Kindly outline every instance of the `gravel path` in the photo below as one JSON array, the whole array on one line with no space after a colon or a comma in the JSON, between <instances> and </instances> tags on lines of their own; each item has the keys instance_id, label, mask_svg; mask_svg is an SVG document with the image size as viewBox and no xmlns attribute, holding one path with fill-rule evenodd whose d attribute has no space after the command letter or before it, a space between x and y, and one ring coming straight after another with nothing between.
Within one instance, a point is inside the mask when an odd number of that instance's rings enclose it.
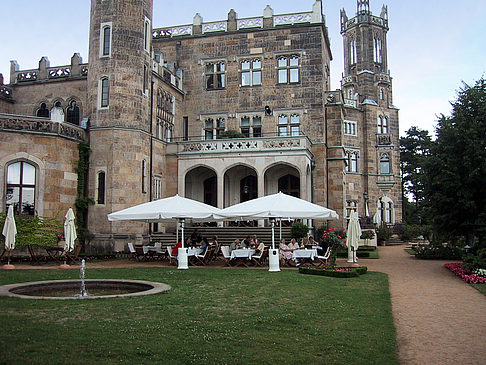
<instances>
[{"instance_id":1,"label":"gravel path","mask_svg":"<svg viewBox=\"0 0 486 365\"><path fill-rule=\"evenodd\" d=\"M449 261L418 260L404 252L404 246L391 246L389 247L379 247L380 260L360 260L360 264L368 266L369 270L387 273L389 278L393 314L397 333L397 339L400 364L455 364L482 365L486 364L486 297L442 266Z\"/></svg>"}]
</instances>

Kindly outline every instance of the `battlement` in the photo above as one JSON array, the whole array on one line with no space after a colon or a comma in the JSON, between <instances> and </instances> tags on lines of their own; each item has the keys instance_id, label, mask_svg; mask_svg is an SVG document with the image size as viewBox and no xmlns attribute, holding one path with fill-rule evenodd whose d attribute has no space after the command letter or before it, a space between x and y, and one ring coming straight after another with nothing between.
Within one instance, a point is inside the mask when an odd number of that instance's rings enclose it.
<instances>
[{"instance_id":1,"label":"battlement","mask_svg":"<svg viewBox=\"0 0 486 365\"><path fill-rule=\"evenodd\" d=\"M264 9L263 16L238 19L237 14L232 8L228 14L228 19L226 20L211 22L203 22L202 16L198 13L194 16L192 24L167 27L153 29L153 39L170 38L174 37L187 36L203 35L222 32L229 32L253 29L274 28L282 26L289 26L305 24L314 24L325 23L322 11L322 2L319 0L314 3L312 11L287 14L275 15L272 8L268 6Z\"/></svg>"},{"instance_id":2,"label":"battlement","mask_svg":"<svg viewBox=\"0 0 486 365\"><path fill-rule=\"evenodd\" d=\"M39 63L39 69L21 70L16 60L11 61L10 74L10 84L19 84L27 82L46 81L50 81L60 79L67 79L71 78L73 79L86 78L88 71L88 63L82 63L82 59L78 53L75 53L71 59L71 64L69 65L50 67L50 63L47 57L42 57Z\"/></svg>"}]
</instances>

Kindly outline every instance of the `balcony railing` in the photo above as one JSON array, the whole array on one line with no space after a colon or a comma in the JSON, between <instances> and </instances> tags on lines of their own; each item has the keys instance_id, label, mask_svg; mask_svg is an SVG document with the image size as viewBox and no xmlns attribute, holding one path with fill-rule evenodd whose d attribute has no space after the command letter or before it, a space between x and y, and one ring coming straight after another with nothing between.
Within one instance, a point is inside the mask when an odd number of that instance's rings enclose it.
<instances>
[{"instance_id":1,"label":"balcony railing","mask_svg":"<svg viewBox=\"0 0 486 365\"><path fill-rule=\"evenodd\" d=\"M290 137L273 137L251 138L227 139L223 139L200 141L189 141L177 142L179 154L208 153L237 153L246 152L269 151L311 150L311 141L305 136L294 136Z\"/></svg>"},{"instance_id":2,"label":"balcony railing","mask_svg":"<svg viewBox=\"0 0 486 365\"><path fill-rule=\"evenodd\" d=\"M56 122L46 118L35 117L5 114L0 113L0 131L7 131L25 133L60 136L72 140L80 142L85 140L86 134L82 128L68 123Z\"/></svg>"}]
</instances>

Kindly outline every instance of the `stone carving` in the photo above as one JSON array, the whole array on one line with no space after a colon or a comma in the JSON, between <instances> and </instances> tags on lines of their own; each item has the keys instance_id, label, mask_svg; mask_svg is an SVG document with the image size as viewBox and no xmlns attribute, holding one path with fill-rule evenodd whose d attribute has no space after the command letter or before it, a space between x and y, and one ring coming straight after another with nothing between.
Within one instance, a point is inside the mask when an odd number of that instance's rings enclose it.
<instances>
[{"instance_id":1,"label":"stone carving","mask_svg":"<svg viewBox=\"0 0 486 365\"><path fill-rule=\"evenodd\" d=\"M33 81L37 80L38 75L37 71L26 71L22 72L19 72L17 75L17 81L21 82L24 81Z\"/></svg>"},{"instance_id":2,"label":"stone carving","mask_svg":"<svg viewBox=\"0 0 486 365\"><path fill-rule=\"evenodd\" d=\"M213 32L226 31L227 29L227 23L226 21L223 21L219 22L215 22L207 23L203 24L203 33Z\"/></svg>"},{"instance_id":3,"label":"stone carving","mask_svg":"<svg viewBox=\"0 0 486 365\"><path fill-rule=\"evenodd\" d=\"M300 148L305 138L274 138L276 139L264 140L249 139L227 140L221 140L197 142L184 143L182 152L240 152L267 149L279 149Z\"/></svg>"},{"instance_id":4,"label":"stone carving","mask_svg":"<svg viewBox=\"0 0 486 365\"><path fill-rule=\"evenodd\" d=\"M71 69L70 67L63 66L61 67L53 68L48 70L49 78L54 79L54 78L69 77L71 74Z\"/></svg>"},{"instance_id":5,"label":"stone carving","mask_svg":"<svg viewBox=\"0 0 486 365\"><path fill-rule=\"evenodd\" d=\"M152 34L154 39L168 37L170 37L188 35L192 35L192 25L183 25L183 26L164 28L162 28L154 29Z\"/></svg>"},{"instance_id":6,"label":"stone carving","mask_svg":"<svg viewBox=\"0 0 486 365\"><path fill-rule=\"evenodd\" d=\"M1 86L0 87L0 95L5 98L10 99L12 98L12 93L11 89L3 85Z\"/></svg>"},{"instance_id":7,"label":"stone carving","mask_svg":"<svg viewBox=\"0 0 486 365\"><path fill-rule=\"evenodd\" d=\"M378 135L377 137L378 141L378 145L391 145L392 143L391 136L389 135Z\"/></svg>"},{"instance_id":8,"label":"stone carving","mask_svg":"<svg viewBox=\"0 0 486 365\"><path fill-rule=\"evenodd\" d=\"M307 12L305 13L300 13L284 15L276 16L274 18L274 25L291 25L299 23L307 23L311 21L312 17L312 13L311 12Z\"/></svg>"},{"instance_id":9,"label":"stone carving","mask_svg":"<svg viewBox=\"0 0 486 365\"><path fill-rule=\"evenodd\" d=\"M237 21L237 25L238 29L253 28L262 28L263 26L263 18L248 18L246 19L240 19Z\"/></svg>"}]
</instances>

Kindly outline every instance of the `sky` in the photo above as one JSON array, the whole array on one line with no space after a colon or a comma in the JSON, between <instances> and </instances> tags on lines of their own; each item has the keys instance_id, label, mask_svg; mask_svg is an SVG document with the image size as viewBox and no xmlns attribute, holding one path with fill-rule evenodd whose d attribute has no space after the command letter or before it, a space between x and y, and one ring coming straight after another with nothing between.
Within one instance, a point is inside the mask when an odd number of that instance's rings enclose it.
<instances>
[{"instance_id":1,"label":"sky","mask_svg":"<svg viewBox=\"0 0 486 365\"><path fill-rule=\"evenodd\" d=\"M394 105L400 109L400 135L414 125L433 133L440 114L450 115L451 108L450 102L456 99L458 90L463 86L463 82L470 85L486 74L486 0L447 0L435 1L413 0L369 0L372 14L379 15L383 4L388 5L389 26L388 39L388 65L393 82ZM0 44L0 71L4 76L5 84L9 82L10 60L17 60L21 70L38 68L38 63L42 56L47 56L51 66L69 65L72 54L78 52L86 63L88 59L88 45L90 0L73 1L57 0L0 0L3 34ZM261 16L267 4L273 8L275 15L311 11L314 0L227 0L223 2L194 0L154 0L153 28L177 25L191 24L195 13L200 13L204 22L225 20L230 9L234 9L240 18ZM356 14L356 0L324 0L323 5L326 22L329 32L333 57L331 64L331 85L333 89L339 89L343 70L343 46L340 31L340 9L345 8L348 18Z\"/></svg>"}]
</instances>

